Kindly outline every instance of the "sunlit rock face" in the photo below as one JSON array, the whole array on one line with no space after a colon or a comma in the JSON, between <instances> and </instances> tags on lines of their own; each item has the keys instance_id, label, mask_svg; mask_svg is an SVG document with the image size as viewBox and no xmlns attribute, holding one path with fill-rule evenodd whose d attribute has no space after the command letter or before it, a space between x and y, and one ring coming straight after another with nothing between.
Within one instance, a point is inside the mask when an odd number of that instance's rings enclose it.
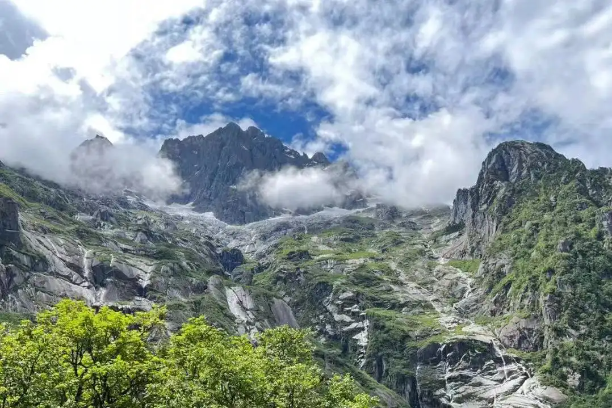
<instances>
[{"instance_id":1,"label":"sunlit rock face","mask_svg":"<svg viewBox=\"0 0 612 408\"><path fill-rule=\"evenodd\" d=\"M260 130L254 127L243 130L234 122L207 135L191 136L184 139L167 139L160 150L160 156L167 158L175 163L179 175L185 181L188 192L184 195L175 197L176 202L193 203L195 210L205 212L213 212L218 219L233 224L243 224L267 218L282 213L282 209L275 209L258 199L256 188L241 188L241 183L252 171L267 172L274 172L289 166L299 169L315 166L327 166L329 162L323 153L317 153L311 158L285 146L280 140L266 135Z\"/></svg>"}]
</instances>

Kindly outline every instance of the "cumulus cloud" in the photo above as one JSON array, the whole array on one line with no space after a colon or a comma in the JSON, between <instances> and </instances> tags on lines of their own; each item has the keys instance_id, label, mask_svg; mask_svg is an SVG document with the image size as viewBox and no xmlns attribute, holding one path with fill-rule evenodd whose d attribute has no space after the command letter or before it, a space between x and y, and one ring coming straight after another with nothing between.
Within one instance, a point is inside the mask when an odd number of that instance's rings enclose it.
<instances>
[{"instance_id":1,"label":"cumulus cloud","mask_svg":"<svg viewBox=\"0 0 612 408\"><path fill-rule=\"evenodd\" d=\"M4 146L0 155L0 159L9 165L24 167L35 174L63 184L74 184L74 172L70 165L70 153L86 138L99 134L106 135L112 141L118 143L117 154L106 156L107 165L115 175L124 179L130 178L132 187L157 197L174 192L178 185L173 168L156 157L157 152L128 137L106 117L96 109L97 102L96 97L90 95L91 90L85 82L74 82L56 71L47 71L39 65L38 52L41 48L31 48L27 57L16 62L0 57L0 78L13 77L14 81L4 82L4 92L0 96L0 142ZM106 180L106 191L117 191L127 185L108 180L109 172L104 172L84 185L90 191L101 192L96 180Z\"/></svg>"},{"instance_id":2,"label":"cumulus cloud","mask_svg":"<svg viewBox=\"0 0 612 408\"><path fill-rule=\"evenodd\" d=\"M306 143L298 137L294 145L305 147L341 144L347 147L346 158L360 170L366 188L388 201L403 205L415 205L440 201L449 202L458 186L472 184L485 153L503 138L532 138L551 143L567 153L576 154L589 164L611 164L605 152L612 141L607 135L612 124L606 110L612 100L612 89L608 85L612 64L608 39L612 34L612 6L598 1L584 1L577 8L573 2L509 1L478 3L463 1L373 2L355 1L349 9L333 1L296 9L290 13L295 29L288 32L286 41L273 48L268 61L275 69L300 73L300 86L332 114L331 118L320 123L317 129L318 137Z\"/></svg>"},{"instance_id":3,"label":"cumulus cloud","mask_svg":"<svg viewBox=\"0 0 612 408\"><path fill-rule=\"evenodd\" d=\"M284 209L294 211L301 209L309 209L342 204L348 195L355 192L358 187L357 180L351 177L343 165L333 165L325 168L319 167L312 167L301 169L290 166L284 168L277 172L263 172L255 171L250 173L243 179L238 188L242 190L251 190L257 193L260 200L274 208Z\"/></svg>"},{"instance_id":4,"label":"cumulus cloud","mask_svg":"<svg viewBox=\"0 0 612 408\"><path fill-rule=\"evenodd\" d=\"M147 110L147 95L138 91L131 93L143 83L138 80L116 92L112 87L130 77L132 71L128 55L136 45L153 33L161 22L181 15L198 4L192 0L152 5L142 1L79 2L61 1L51 5L46 1L26 0L11 4L0 0L0 10L9 10L0 17L3 30L0 39L0 141L3 146L0 159L11 165L24 167L41 176L63 183L70 183L74 176L70 164L70 152L84 140L98 134L103 134L123 148L108 158L116 174L131 178L144 190L154 195L165 194L174 190L176 182L172 167L156 158L156 151L138 143L136 138L126 131L125 123L132 117L136 118ZM108 30L108 21L113 21L114 29ZM139 120L132 120L133 125L138 127Z\"/></svg>"},{"instance_id":5,"label":"cumulus cloud","mask_svg":"<svg viewBox=\"0 0 612 408\"><path fill-rule=\"evenodd\" d=\"M98 136L85 142L71 152L69 160L70 170L64 183L94 194L104 194L121 192L125 189L129 189L145 195L153 199L164 199L170 194L180 192L182 181L175 173L173 163L165 159L157 157L141 145L122 144L115 146L104 137Z\"/></svg>"}]
</instances>

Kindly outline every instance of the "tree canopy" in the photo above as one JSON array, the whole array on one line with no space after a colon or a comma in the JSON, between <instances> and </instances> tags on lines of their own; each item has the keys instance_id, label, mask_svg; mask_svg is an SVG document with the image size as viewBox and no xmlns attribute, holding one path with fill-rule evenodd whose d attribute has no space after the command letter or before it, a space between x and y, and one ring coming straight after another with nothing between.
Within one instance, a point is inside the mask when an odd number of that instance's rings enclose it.
<instances>
[{"instance_id":1,"label":"tree canopy","mask_svg":"<svg viewBox=\"0 0 612 408\"><path fill-rule=\"evenodd\" d=\"M2 325L0 336L0 408L17 407L88 407L155 408L159 407L304 408L316 407L331 408L367 408L377 406L377 400L359 391L350 376L326 377L313 358L313 348L306 331L294 329L284 326L267 330L252 340L245 336L234 336L208 324L204 317L194 318L184 325L178 333L170 335L166 333L163 308L156 308L149 312L125 314L104 307L96 311L79 301L63 300L51 310L39 313L34 322L26 320L17 325Z\"/></svg>"}]
</instances>

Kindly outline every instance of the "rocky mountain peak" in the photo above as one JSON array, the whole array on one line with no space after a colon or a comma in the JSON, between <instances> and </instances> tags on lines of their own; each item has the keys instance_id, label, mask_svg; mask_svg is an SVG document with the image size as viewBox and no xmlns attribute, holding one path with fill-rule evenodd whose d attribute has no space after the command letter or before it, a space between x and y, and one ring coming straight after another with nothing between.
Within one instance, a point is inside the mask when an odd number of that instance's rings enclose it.
<instances>
[{"instance_id":1,"label":"rocky mountain peak","mask_svg":"<svg viewBox=\"0 0 612 408\"><path fill-rule=\"evenodd\" d=\"M84 141L73 151L73 155L78 154L84 151L88 153L104 153L108 149L115 146L105 137L100 135L96 135L95 137Z\"/></svg>"},{"instance_id":2,"label":"rocky mountain peak","mask_svg":"<svg viewBox=\"0 0 612 408\"><path fill-rule=\"evenodd\" d=\"M525 141L510 141L501 143L489 153L484 161L478 178L477 185L481 185L490 182L516 182L525 179L529 179L533 180L539 177L543 172L547 172L558 169L559 165L568 160L564 156L556 152L549 146L545 144L537 142L534 143Z\"/></svg>"},{"instance_id":3,"label":"rocky mountain peak","mask_svg":"<svg viewBox=\"0 0 612 408\"><path fill-rule=\"evenodd\" d=\"M70 162L72 173L80 185L85 185L95 179L112 172L112 164L107 162L108 154L110 150L115 146L106 138L100 135L96 135L95 137L84 141L71 152L70 157Z\"/></svg>"},{"instance_id":4,"label":"rocky mountain peak","mask_svg":"<svg viewBox=\"0 0 612 408\"><path fill-rule=\"evenodd\" d=\"M317 152L312 156L311 160L316 163L319 164L326 165L330 164L330 162L326 156L321 152Z\"/></svg>"},{"instance_id":5,"label":"rocky mountain peak","mask_svg":"<svg viewBox=\"0 0 612 408\"><path fill-rule=\"evenodd\" d=\"M501 217L514 205L516 198L511 188L514 184L522 182L534 182L539 180L545 175L557 172L571 161L556 152L551 146L538 142L516 141L509 141L501 143L488 154L483 163L476 184L471 188L458 190L453 206L451 224L458 225L465 225L466 231L463 246L456 255L461 256L467 256L480 255L495 234Z\"/></svg>"},{"instance_id":6,"label":"rocky mountain peak","mask_svg":"<svg viewBox=\"0 0 612 408\"><path fill-rule=\"evenodd\" d=\"M259 202L253 192L240 191L237 187L242 179L251 171L274 172L286 166L301 168L330 164L328 160L323 154L317 154L311 158L284 145L281 140L268 136L257 127L250 127L245 130L235 123L231 122L207 135L190 136L184 139L169 139L164 142L160 151L160 155L174 162L179 174L189 187L189 193L179 197L174 197L174 202L193 203L195 209L204 212L213 212L217 218L230 223L241 224L266 218L275 214L274 210Z\"/></svg>"}]
</instances>

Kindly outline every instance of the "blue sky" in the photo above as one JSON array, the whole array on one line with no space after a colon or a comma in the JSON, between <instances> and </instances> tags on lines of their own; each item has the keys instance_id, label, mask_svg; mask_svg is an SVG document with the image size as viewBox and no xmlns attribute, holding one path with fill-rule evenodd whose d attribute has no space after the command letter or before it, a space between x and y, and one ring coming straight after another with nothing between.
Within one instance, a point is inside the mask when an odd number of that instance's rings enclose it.
<instances>
[{"instance_id":1,"label":"blue sky","mask_svg":"<svg viewBox=\"0 0 612 408\"><path fill-rule=\"evenodd\" d=\"M485 154L501 140L517 138L544 141L591 166L612 165L607 153L612 147L610 105L612 101L612 5L605 1L491 0L386 0L325 0L180 0L154 3L143 0L80 1L0 0L0 124L0 139L7 148L0 159L25 164L42 174L62 165L62 153L81 140L99 132L118 143L138 144L154 152L165 138L207 133L232 120L244 127L255 125L300 151L323 151L332 157L350 161L361 174L363 187L389 201L410 205L451 200L457 188L473 184Z\"/></svg>"}]
</instances>

